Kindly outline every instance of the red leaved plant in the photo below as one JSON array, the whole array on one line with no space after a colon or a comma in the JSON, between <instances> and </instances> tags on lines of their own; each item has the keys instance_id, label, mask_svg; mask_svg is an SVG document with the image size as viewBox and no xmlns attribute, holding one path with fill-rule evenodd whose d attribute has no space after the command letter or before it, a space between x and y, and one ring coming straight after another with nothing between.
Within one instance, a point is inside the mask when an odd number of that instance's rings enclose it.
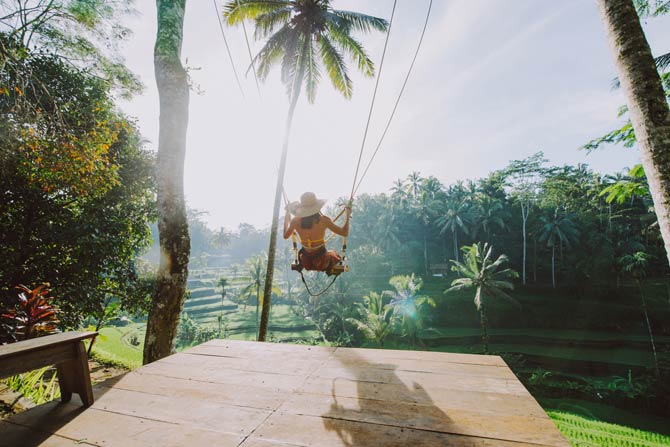
<instances>
[{"instance_id":1,"label":"red leaved plant","mask_svg":"<svg viewBox=\"0 0 670 447\"><path fill-rule=\"evenodd\" d=\"M18 295L18 305L2 314L1 317L9 321L7 322L14 327L16 335L24 340L56 332L59 321L57 318L58 308L47 302L50 298L48 295L50 291L47 284L43 284L33 289L20 285L16 287L20 292Z\"/></svg>"}]
</instances>

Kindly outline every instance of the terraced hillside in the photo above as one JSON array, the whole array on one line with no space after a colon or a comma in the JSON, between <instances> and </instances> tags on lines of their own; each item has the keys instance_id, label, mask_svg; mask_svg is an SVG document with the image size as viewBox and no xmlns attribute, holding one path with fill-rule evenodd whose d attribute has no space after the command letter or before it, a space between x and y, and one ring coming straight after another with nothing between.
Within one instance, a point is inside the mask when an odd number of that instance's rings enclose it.
<instances>
[{"instance_id":1,"label":"terraced hillside","mask_svg":"<svg viewBox=\"0 0 670 447\"><path fill-rule=\"evenodd\" d=\"M230 269L203 269L192 272L188 282L189 296L185 303L183 312L199 324L205 326L217 327L221 318L222 329L229 338L252 340L256 338L256 308L253 302L246 306L234 302L228 297L238 297L245 284L243 277ZM311 340L319 335L312 323L299 317L293 313L288 305L279 304L272 307L272 311L269 328L270 337L278 341L290 341ZM226 290L226 298L222 297L221 290L217 285L218 280L223 274L230 280ZM281 281L277 283L281 287Z\"/></svg>"}]
</instances>

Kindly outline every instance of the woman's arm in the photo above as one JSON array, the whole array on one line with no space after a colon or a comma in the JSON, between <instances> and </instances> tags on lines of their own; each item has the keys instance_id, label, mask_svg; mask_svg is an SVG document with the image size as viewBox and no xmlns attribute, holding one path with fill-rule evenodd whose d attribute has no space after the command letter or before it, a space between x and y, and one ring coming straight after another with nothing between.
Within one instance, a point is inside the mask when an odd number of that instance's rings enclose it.
<instances>
[{"instance_id":1,"label":"woman's arm","mask_svg":"<svg viewBox=\"0 0 670 447\"><path fill-rule=\"evenodd\" d=\"M295 230L295 225L293 220L292 220L290 212L287 210L284 221L283 235L284 239L288 239L292 235Z\"/></svg>"},{"instance_id":2,"label":"woman's arm","mask_svg":"<svg viewBox=\"0 0 670 447\"><path fill-rule=\"evenodd\" d=\"M345 222L343 226L341 227L336 224L329 218L325 216L324 220L326 224L326 228L330 230L337 235L345 237L348 236L349 230L349 223L351 212L351 208L347 206L345 213L346 213Z\"/></svg>"}]
</instances>

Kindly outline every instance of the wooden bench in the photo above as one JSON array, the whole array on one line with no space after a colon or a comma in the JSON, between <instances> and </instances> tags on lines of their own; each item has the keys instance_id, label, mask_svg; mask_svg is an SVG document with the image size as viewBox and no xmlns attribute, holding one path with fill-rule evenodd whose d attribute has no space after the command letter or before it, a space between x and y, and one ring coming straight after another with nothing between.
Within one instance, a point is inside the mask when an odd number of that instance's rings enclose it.
<instances>
[{"instance_id":1,"label":"wooden bench","mask_svg":"<svg viewBox=\"0 0 670 447\"><path fill-rule=\"evenodd\" d=\"M69 402L73 393L77 393L86 407L93 404L94 400L88 365L88 358L83 340L94 338L98 332L68 332L45 336L0 346L0 379L47 366L56 365L62 401Z\"/></svg>"}]
</instances>

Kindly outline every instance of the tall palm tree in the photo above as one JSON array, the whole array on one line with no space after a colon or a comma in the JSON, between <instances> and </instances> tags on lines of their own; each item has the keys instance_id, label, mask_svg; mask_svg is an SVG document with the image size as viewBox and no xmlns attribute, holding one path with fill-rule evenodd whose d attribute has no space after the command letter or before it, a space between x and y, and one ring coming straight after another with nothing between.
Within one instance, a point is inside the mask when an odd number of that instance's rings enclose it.
<instances>
[{"instance_id":1,"label":"tall palm tree","mask_svg":"<svg viewBox=\"0 0 670 447\"><path fill-rule=\"evenodd\" d=\"M656 64L638 17L633 0L597 0L603 22L605 25L613 57L626 98L644 169L647 176L661 234L664 241L667 257L670 264L670 138L667 133L670 128L670 111Z\"/></svg>"},{"instance_id":2,"label":"tall palm tree","mask_svg":"<svg viewBox=\"0 0 670 447\"><path fill-rule=\"evenodd\" d=\"M181 53L185 0L157 0L157 32L154 50L154 65L160 105L157 165L157 197L160 261L157 284L152 297L152 302L148 317L143 356L143 363L149 363L172 354L185 296L190 252L190 241L183 189L183 177L188 119L189 91L187 74L181 62Z\"/></svg>"},{"instance_id":3,"label":"tall palm tree","mask_svg":"<svg viewBox=\"0 0 670 447\"><path fill-rule=\"evenodd\" d=\"M414 198L413 213L418 220L422 227L421 232L423 236L424 272L427 276L429 272L428 259L428 246L427 242L430 225L438 212L439 201L433 198L428 191L421 191L418 196Z\"/></svg>"},{"instance_id":4,"label":"tall palm tree","mask_svg":"<svg viewBox=\"0 0 670 447\"><path fill-rule=\"evenodd\" d=\"M393 329L394 319L393 307L389 304L384 304L384 293L370 292L364 299L364 304L357 303L357 307L360 314L360 318L349 318L347 321L356 326L363 334L366 338L375 342L379 347L383 349L385 340L391 333Z\"/></svg>"},{"instance_id":5,"label":"tall palm tree","mask_svg":"<svg viewBox=\"0 0 670 447\"><path fill-rule=\"evenodd\" d=\"M473 239L481 232L489 239L490 239L495 229L502 231L507 227L505 220L509 218L509 214L500 200L490 196L481 194L477 198L474 208L474 213L473 220L475 224L473 228Z\"/></svg>"},{"instance_id":6,"label":"tall palm tree","mask_svg":"<svg viewBox=\"0 0 670 447\"><path fill-rule=\"evenodd\" d=\"M261 302L262 292L266 270L265 272L266 266L263 253L250 258L247 262L248 274L246 277L239 279L244 282L242 289L240 292L240 298L244 299L244 310L246 310L246 306L250 298L255 295L256 301L256 327L258 331L259 317L259 307ZM281 291L276 287L271 288L269 293L274 293L279 296L281 296Z\"/></svg>"},{"instance_id":7,"label":"tall palm tree","mask_svg":"<svg viewBox=\"0 0 670 447\"><path fill-rule=\"evenodd\" d=\"M285 131L274 200L261 327L258 339L263 342L266 335L273 278L280 204L282 193L290 131L295 109L303 84L309 101L314 103L321 67L325 68L334 88L348 98L352 96L353 86L345 60L345 54L363 74L370 77L374 76L374 65L362 45L352 36L352 32L388 31L387 20L355 12L332 9L330 0L231 0L224 5L224 15L230 25L240 23L246 20L255 20L255 38L259 40L266 39L264 45L253 60L259 79L265 80L274 65L281 63L281 78L286 87L290 102L285 127Z\"/></svg>"},{"instance_id":8,"label":"tall palm tree","mask_svg":"<svg viewBox=\"0 0 670 447\"><path fill-rule=\"evenodd\" d=\"M631 255L625 255L619 259L619 263L623 272L629 274L635 281L639 291L641 300L642 308L645 318L646 325L650 339L654 360L655 369L657 376L659 373L657 354L653 333L649 319L647 307L643 287L643 281L646 276L648 267L649 257L645 252L639 251Z\"/></svg>"},{"instance_id":9,"label":"tall palm tree","mask_svg":"<svg viewBox=\"0 0 670 447\"><path fill-rule=\"evenodd\" d=\"M413 274L409 275L398 275L390 278L389 283L394 290L384 292L391 297L390 306L394 308L394 313L400 318L402 335L408 338L412 347L415 347L419 339L419 333L426 327L426 311L428 307L435 307L436 303L432 298L419 294L423 284L422 279Z\"/></svg>"},{"instance_id":10,"label":"tall palm tree","mask_svg":"<svg viewBox=\"0 0 670 447\"><path fill-rule=\"evenodd\" d=\"M470 211L468 205L464 202L456 202L448 201L446 210L443 211L441 216L435 221L441 235L449 231L452 234L454 254L454 258L457 262L459 260L458 253L458 232L461 231L467 235L469 232L468 226L470 218Z\"/></svg>"},{"instance_id":11,"label":"tall palm tree","mask_svg":"<svg viewBox=\"0 0 670 447\"><path fill-rule=\"evenodd\" d=\"M408 175L407 180L407 190L412 196L415 200L417 199L424 179L423 179L418 171L414 171Z\"/></svg>"},{"instance_id":12,"label":"tall palm tree","mask_svg":"<svg viewBox=\"0 0 670 447\"><path fill-rule=\"evenodd\" d=\"M482 340L485 354L488 353L488 320L484 298L503 298L518 306L518 302L506 292L513 289L513 283L508 280L518 277L518 272L504 267L508 262L507 255L501 254L495 261L492 253L493 247L488 244L477 243L463 248L464 256L464 262L453 261L452 270L460 276L452 282L451 286L445 293L475 288L474 303L480 314L480 322L482 333Z\"/></svg>"},{"instance_id":13,"label":"tall palm tree","mask_svg":"<svg viewBox=\"0 0 670 447\"><path fill-rule=\"evenodd\" d=\"M556 289L555 272L555 259L556 247L565 245L568 249L575 240L579 237L579 232L573 220L573 216L569 214L559 215L558 210L555 210L553 217L549 218L542 216L540 218L542 224L538 241L546 243L547 247L551 247L552 253L551 267L552 269L552 287Z\"/></svg>"}]
</instances>

